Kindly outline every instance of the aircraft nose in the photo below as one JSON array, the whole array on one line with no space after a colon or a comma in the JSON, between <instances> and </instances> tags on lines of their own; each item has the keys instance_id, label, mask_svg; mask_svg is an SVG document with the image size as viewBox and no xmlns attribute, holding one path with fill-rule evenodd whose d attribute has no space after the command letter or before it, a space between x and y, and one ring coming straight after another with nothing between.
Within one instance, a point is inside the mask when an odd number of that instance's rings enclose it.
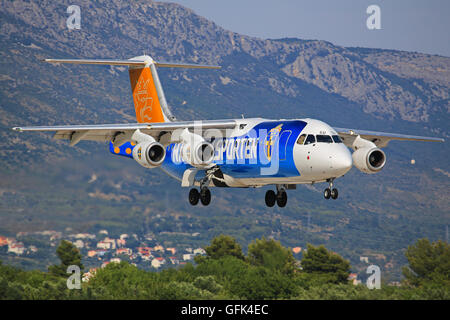
<instances>
[{"instance_id":1,"label":"aircraft nose","mask_svg":"<svg viewBox=\"0 0 450 320\"><path fill-rule=\"evenodd\" d=\"M337 156L334 160L334 164L333 164L336 170L337 170L342 174L344 174L350 170L353 164L352 157L352 156L349 150L345 147L338 152Z\"/></svg>"}]
</instances>

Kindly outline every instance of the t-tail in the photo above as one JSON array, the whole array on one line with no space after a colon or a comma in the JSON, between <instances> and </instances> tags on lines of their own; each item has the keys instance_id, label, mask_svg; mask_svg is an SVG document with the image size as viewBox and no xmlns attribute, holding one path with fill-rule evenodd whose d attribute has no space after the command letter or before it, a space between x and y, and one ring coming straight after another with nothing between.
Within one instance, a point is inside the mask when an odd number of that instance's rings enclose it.
<instances>
[{"instance_id":1,"label":"t-tail","mask_svg":"<svg viewBox=\"0 0 450 320\"><path fill-rule=\"evenodd\" d=\"M132 58L128 60L108 60L86 59L79 59L75 60L69 59L45 59L44 62L55 63L89 64L100 65L107 65L128 66L132 93L137 122L142 123L170 122L175 120L168 106L157 72L156 67L172 67L217 69L221 66L201 65L159 62L155 62L150 56L145 55Z\"/></svg>"}]
</instances>

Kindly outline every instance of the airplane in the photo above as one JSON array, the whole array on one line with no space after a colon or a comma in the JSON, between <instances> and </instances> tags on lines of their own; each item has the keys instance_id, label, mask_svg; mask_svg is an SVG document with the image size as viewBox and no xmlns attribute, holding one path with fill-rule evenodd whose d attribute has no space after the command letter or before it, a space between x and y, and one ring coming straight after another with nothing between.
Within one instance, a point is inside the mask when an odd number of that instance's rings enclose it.
<instances>
[{"instance_id":1,"label":"airplane","mask_svg":"<svg viewBox=\"0 0 450 320\"><path fill-rule=\"evenodd\" d=\"M162 67L216 69L221 66L158 62L146 54L125 60L61 59L44 59L47 63L59 64L63 63L124 66L128 68L137 123L120 124L45 126L13 127L17 131L53 131L55 139L68 139L71 147L84 140L108 142L111 154L132 158L143 167L151 169L159 168L170 176L180 181L182 187L191 187L188 198L190 205L197 205L200 201L205 207L211 203L210 187L255 188L270 185L276 186L265 193L265 205L285 207L287 203L287 190L296 189L297 184L329 183L323 194L325 199L338 199L338 189L334 187L335 179L344 176L353 166L367 174L379 173L386 164L386 156L382 149L392 140L432 141L443 142L442 138L437 138L333 127L322 121L308 118L300 119L278 119L250 118L194 121L178 121L168 106L156 68Z\"/></svg>"}]
</instances>

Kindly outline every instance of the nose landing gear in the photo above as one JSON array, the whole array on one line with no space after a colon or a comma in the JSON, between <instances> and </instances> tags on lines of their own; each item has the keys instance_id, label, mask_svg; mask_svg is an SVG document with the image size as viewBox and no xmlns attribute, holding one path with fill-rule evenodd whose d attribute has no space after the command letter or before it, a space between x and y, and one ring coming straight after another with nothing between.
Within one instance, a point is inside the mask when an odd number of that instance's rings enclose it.
<instances>
[{"instance_id":1,"label":"nose landing gear","mask_svg":"<svg viewBox=\"0 0 450 320\"><path fill-rule=\"evenodd\" d=\"M265 202L268 207L272 207L276 204L280 207L285 207L287 203L287 194L284 187L281 187L277 185L277 190L276 194L273 190L268 190L266 193L265 198Z\"/></svg>"},{"instance_id":2,"label":"nose landing gear","mask_svg":"<svg viewBox=\"0 0 450 320\"><path fill-rule=\"evenodd\" d=\"M328 179L329 185L329 187L324 190L324 198L326 199L330 199L331 197L334 201L335 200L338 198L338 190L335 188L333 188L333 180L335 179L330 179L329 181Z\"/></svg>"}]
</instances>

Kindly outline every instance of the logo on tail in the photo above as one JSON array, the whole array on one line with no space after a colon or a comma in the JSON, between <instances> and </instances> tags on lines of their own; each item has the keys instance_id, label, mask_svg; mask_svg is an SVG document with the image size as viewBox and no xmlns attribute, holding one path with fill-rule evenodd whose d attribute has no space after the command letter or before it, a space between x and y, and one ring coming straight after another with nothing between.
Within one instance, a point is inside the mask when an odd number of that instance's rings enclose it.
<instances>
[{"instance_id":1,"label":"logo on tail","mask_svg":"<svg viewBox=\"0 0 450 320\"><path fill-rule=\"evenodd\" d=\"M165 122L164 118L156 90L151 73L150 68L146 67L145 68L135 69L130 69L129 71L131 84L132 86L133 97L135 108L137 121L140 123L151 122Z\"/></svg>"}]
</instances>

